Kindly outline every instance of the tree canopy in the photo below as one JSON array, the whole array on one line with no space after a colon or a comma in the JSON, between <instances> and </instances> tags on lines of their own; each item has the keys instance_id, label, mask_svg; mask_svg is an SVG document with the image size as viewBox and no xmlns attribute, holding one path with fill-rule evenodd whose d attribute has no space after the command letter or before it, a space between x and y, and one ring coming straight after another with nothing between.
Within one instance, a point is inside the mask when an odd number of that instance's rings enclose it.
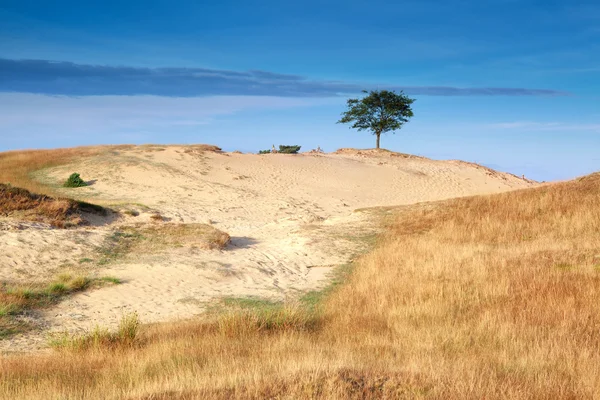
<instances>
[{"instance_id":1,"label":"tree canopy","mask_svg":"<svg viewBox=\"0 0 600 400\"><path fill-rule=\"evenodd\" d=\"M359 131L368 130L376 137L376 148L380 149L380 137L382 133L393 132L401 128L413 115L411 105L415 100L408 97L402 91L398 94L393 91L383 90L378 91L362 91L367 95L360 99L351 99L347 100L347 105L348 109L343 113L341 118L337 123L352 123L351 127Z\"/></svg>"}]
</instances>

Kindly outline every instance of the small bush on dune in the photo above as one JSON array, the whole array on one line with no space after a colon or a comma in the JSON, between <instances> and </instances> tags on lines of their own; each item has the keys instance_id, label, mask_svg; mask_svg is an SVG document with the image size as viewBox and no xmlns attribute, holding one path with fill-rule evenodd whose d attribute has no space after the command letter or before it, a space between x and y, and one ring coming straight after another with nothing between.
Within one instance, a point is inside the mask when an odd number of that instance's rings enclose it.
<instances>
[{"instance_id":1,"label":"small bush on dune","mask_svg":"<svg viewBox=\"0 0 600 400\"><path fill-rule=\"evenodd\" d=\"M288 154L297 154L299 151L301 147L302 146L296 145L280 145L279 148L279 153Z\"/></svg>"},{"instance_id":2,"label":"small bush on dune","mask_svg":"<svg viewBox=\"0 0 600 400\"><path fill-rule=\"evenodd\" d=\"M260 149L259 154L270 154L271 152L271 150L261 150Z\"/></svg>"},{"instance_id":3,"label":"small bush on dune","mask_svg":"<svg viewBox=\"0 0 600 400\"><path fill-rule=\"evenodd\" d=\"M64 184L63 186L65 187L72 188L82 187L87 186L87 183L81 178L79 173L74 173L70 175L70 176Z\"/></svg>"}]
</instances>

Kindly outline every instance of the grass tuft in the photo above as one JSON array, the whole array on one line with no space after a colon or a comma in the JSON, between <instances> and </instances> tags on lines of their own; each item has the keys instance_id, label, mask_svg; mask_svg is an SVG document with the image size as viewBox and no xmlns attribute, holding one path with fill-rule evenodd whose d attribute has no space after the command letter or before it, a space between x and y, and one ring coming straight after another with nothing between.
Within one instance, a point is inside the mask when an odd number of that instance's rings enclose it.
<instances>
[{"instance_id":1,"label":"grass tuft","mask_svg":"<svg viewBox=\"0 0 600 400\"><path fill-rule=\"evenodd\" d=\"M120 284L123 282L118 278L109 276L105 276L105 277L100 278L100 281L107 283L116 284Z\"/></svg>"},{"instance_id":2,"label":"grass tuft","mask_svg":"<svg viewBox=\"0 0 600 400\"><path fill-rule=\"evenodd\" d=\"M138 344L140 322L137 313L133 313L122 316L118 328L116 332L112 332L104 328L97 327L89 333L81 335L58 334L51 338L49 343L54 349L78 352L93 350L110 350L132 348Z\"/></svg>"}]
</instances>

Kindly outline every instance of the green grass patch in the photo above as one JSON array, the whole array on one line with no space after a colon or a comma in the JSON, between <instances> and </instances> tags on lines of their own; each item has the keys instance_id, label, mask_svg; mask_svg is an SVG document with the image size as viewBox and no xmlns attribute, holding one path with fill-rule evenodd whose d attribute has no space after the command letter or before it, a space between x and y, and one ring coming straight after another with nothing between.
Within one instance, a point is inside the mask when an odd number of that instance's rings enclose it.
<instances>
[{"instance_id":1,"label":"green grass patch","mask_svg":"<svg viewBox=\"0 0 600 400\"><path fill-rule=\"evenodd\" d=\"M48 287L48 291L51 293L56 294L60 294L65 292L68 290L66 285L64 283L60 282L55 282L57 283L53 283Z\"/></svg>"},{"instance_id":2,"label":"green grass patch","mask_svg":"<svg viewBox=\"0 0 600 400\"><path fill-rule=\"evenodd\" d=\"M100 257L98 264L101 265L107 265L128 254L133 246L138 242L145 238L138 232L130 228L126 228L115 232L106 238L102 247L98 250Z\"/></svg>"},{"instance_id":3,"label":"green grass patch","mask_svg":"<svg viewBox=\"0 0 600 400\"><path fill-rule=\"evenodd\" d=\"M80 276L72 276L68 274L61 274L53 281L45 285L13 285L6 283L0 284L0 339L5 338L28 329L27 324L18 321L18 317L28 310L44 308L57 303L66 296L78 292L95 287L99 287L109 284L121 283L117 278L107 277L96 279Z\"/></svg>"},{"instance_id":4,"label":"green grass patch","mask_svg":"<svg viewBox=\"0 0 600 400\"><path fill-rule=\"evenodd\" d=\"M313 312L320 312L320 307L328 296L335 291L338 287L344 283L351 274L354 268L354 263L348 263L337 266L334 270L328 285L321 289L309 291L302 295L299 300L303 307Z\"/></svg>"},{"instance_id":5,"label":"green grass patch","mask_svg":"<svg viewBox=\"0 0 600 400\"><path fill-rule=\"evenodd\" d=\"M105 276L98 279L102 282L113 284L120 284L123 282L118 278L109 276Z\"/></svg>"},{"instance_id":6,"label":"green grass patch","mask_svg":"<svg viewBox=\"0 0 600 400\"><path fill-rule=\"evenodd\" d=\"M275 301L254 297L226 297L221 300L223 306L227 308L248 309L271 310L283 307L284 303L279 301Z\"/></svg>"}]
</instances>

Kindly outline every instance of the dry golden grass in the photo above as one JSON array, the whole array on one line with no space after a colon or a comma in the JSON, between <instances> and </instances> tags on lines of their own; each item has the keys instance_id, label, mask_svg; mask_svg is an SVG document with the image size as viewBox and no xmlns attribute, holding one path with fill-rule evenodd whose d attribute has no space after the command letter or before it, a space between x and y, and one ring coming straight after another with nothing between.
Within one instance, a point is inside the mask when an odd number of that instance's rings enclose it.
<instances>
[{"instance_id":1,"label":"dry golden grass","mask_svg":"<svg viewBox=\"0 0 600 400\"><path fill-rule=\"evenodd\" d=\"M359 261L346 283L333 292L317 310L287 306L274 312L242 311L222 315L210 320L149 326L141 332L137 346L98 347L83 351L13 357L0 360L0 397L15 398L193 399L198 398L510 398L595 398L600 396L600 186L600 173L572 182L492 196L467 198L399 209L397 220L377 249Z\"/></svg>"},{"instance_id":2,"label":"dry golden grass","mask_svg":"<svg viewBox=\"0 0 600 400\"><path fill-rule=\"evenodd\" d=\"M18 188L0 183L0 215L13 217L14 219L48 223L55 227L63 228L81 225L86 223L82 216L83 212L105 215L107 211L102 207L69 199L58 199L48 196L35 194L21 188Z\"/></svg>"},{"instance_id":3,"label":"dry golden grass","mask_svg":"<svg viewBox=\"0 0 600 400\"><path fill-rule=\"evenodd\" d=\"M49 187L33 179L31 174L42 169L64 165L71 163L79 158L93 156L108 151L113 151L129 149L134 146L129 145L124 145L120 146L106 146L80 147L64 149L38 150L11 151L0 153L0 183L9 183L13 186L24 188L33 192L51 195L57 194Z\"/></svg>"},{"instance_id":4,"label":"dry golden grass","mask_svg":"<svg viewBox=\"0 0 600 400\"><path fill-rule=\"evenodd\" d=\"M220 147L212 145L200 144L196 144L198 145L189 145L185 146L185 148L184 152L187 153L194 153L213 152L221 152L222 150Z\"/></svg>"}]
</instances>

